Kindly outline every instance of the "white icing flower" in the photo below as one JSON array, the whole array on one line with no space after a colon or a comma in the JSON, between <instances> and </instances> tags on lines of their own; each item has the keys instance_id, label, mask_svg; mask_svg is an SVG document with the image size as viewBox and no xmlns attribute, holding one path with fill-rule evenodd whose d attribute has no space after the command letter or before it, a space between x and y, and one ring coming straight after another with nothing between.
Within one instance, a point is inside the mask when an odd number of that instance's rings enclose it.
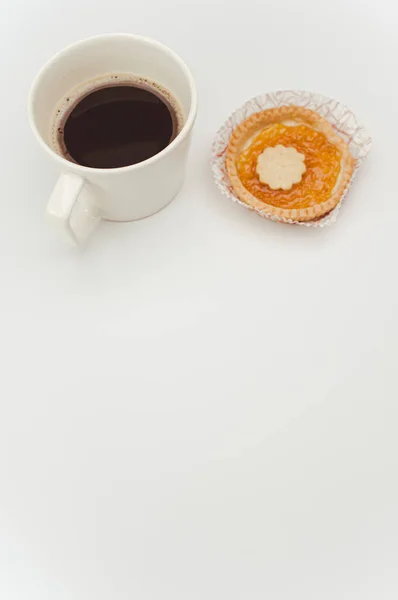
<instances>
[{"instance_id":1,"label":"white icing flower","mask_svg":"<svg viewBox=\"0 0 398 600\"><path fill-rule=\"evenodd\" d=\"M300 182L303 174L307 169L304 162L305 156L292 147L285 147L281 144L274 147L267 147L258 157L256 171L262 184L266 184L272 189L278 189L289 190L296 183Z\"/></svg>"}]
</instances>

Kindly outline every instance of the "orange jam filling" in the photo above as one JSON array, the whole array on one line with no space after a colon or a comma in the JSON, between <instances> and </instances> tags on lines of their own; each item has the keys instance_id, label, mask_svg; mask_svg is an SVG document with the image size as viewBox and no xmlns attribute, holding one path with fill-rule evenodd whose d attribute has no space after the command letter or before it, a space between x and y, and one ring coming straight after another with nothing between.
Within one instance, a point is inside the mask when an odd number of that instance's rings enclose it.
<instances>
[{"instance_id":1,"label":"orange jam filling","mask_svg":"<svg viewBox=\"0 0 398 600\"><path fill-rule=\"evenodd\" d=\"M246 189L258 199L268 204L283 208L304 208L320 204L329 199L339 175L341 159L341 152L336 146L329 142L325 135L303 124L296 126L291 126L280 124L274 124L265 128L255 136L248 147L241 152L237 164L237 169L239 177ZM305 162L306 170L300 182L293 185L290 190L273 190L267 185L261 183L256 172L257 159L266 147L274 146L278 144L288 147L293 147L305 156Z\"/></svg>"}]
</instances>

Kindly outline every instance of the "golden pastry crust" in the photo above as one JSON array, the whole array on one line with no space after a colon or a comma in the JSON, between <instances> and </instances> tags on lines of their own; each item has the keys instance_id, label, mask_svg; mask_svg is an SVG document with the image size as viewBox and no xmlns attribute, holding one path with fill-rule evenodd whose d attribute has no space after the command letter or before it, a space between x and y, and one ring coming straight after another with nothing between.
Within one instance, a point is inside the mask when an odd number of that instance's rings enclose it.
<instances>
[{"instance_id":1,"label":"golden pastry crust","mask_svg":"<svg viewBox=\"0 0 398 600\"><path fill-rule=\"evenodd\" d=\"M329 122L314 111L299 106L284 106L258 112L252 115L237 126L233 132L228 145L226 157L226 165L231 184L238 197L250 207L260 212L288 220L301 221L310 221L318 219L328 213L338 204L345 189L351 178L355 162L344 139L337 135ZM245 188L238 174L237 163L240 153L250 139L257 133L270 125L290 120L301 123L323 133L327 140L338 148L341 154L341 161L340 172L337 183L330 197L324 202L303 208L284 208L265 203L250 192Z\"/></svg>"}]
</instances>

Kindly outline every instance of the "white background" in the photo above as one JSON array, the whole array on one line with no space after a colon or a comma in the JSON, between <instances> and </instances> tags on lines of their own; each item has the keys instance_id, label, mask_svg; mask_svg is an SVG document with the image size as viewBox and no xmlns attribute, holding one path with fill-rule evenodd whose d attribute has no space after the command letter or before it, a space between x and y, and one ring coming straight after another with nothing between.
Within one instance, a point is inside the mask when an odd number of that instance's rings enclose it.
<instances>
[{"instance_id":1,"label":"white background","mask_svg":"<svg viewBox=\"0 0 398 600\"><path fill-rule=\"evenodd\" d=\"M282 1L188 0L2 0L0 56L2 88L0 97L1 205L0 232L1 311L0 440L0 597L5 600L297 600L396 600L398 593L398 458L397 307L398 197L397 192L398 8L385 0ZM65 45L92 34L115 31L135 32L162 40L185 58L197 81L200 105L185 189L166 210L147 220L129 224L103 223L84 251L65 247L46 226L42 213L57 175L28 130L25 99L32 79L42 64ZM212 136L231 111L256 94L283 88L309 89L337 98L352 108L374 139L372 151L334 226L323 230L290 227L265 221L218 195L208 165Z\"/></svg>"}]
</instances>

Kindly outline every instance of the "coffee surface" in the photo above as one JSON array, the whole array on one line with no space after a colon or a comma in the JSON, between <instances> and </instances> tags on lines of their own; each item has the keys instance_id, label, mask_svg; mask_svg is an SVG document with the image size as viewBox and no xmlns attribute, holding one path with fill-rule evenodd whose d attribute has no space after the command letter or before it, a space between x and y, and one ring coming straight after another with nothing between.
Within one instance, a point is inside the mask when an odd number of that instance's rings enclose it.
<instances>
[{"instance_id":1,"label":"coffee surface","mask_svg":"<svg viewBox=\"0 0 398 600\"><path fill-rule=\"evenodd\" d=\"M165 98L142 86L120 84L96 89L77 101L65 120L63 126L58 129L59 142L65 153L65 157L83 166L106 169L132 165L143 161L159 153L174 139L178 132L177 116L172 106Z\"/></svg>"}]
</instances>

